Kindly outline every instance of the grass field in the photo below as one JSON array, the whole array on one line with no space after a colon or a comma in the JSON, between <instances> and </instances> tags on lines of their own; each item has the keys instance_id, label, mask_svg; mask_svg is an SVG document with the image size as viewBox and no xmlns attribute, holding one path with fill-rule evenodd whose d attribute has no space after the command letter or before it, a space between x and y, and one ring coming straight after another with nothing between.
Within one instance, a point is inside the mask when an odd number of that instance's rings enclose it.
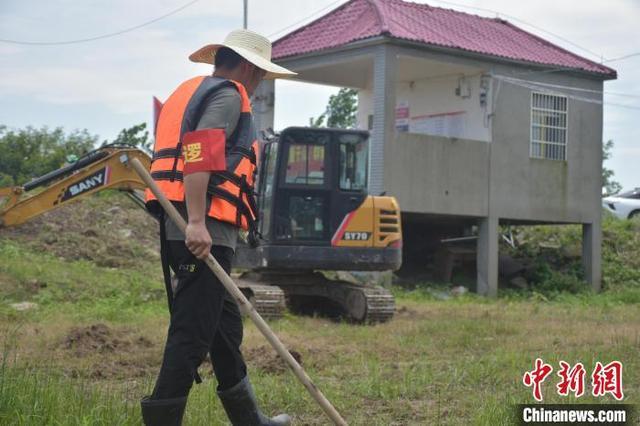
<instances>
[{"instance_id":1,"label":"grass field","mask_svg":"<svg viewBox=\"0 0 640 426\"><path fill-rule=\"evenodd\" d=\"M288 347L300 353L305 369L352 425L511 424L512 404L532 402L531 391L522 384L522 375L538 356L558 369L558 361L582 362L590 373L595 361L621 360L624 366L625 403L640 403L640 293L634 288L596 295L561 295L550 301L543 296L513 294L491 301L469 295L440 301L425 291L396 291L398 311L392 322L374 326L355 326L326 319L288 315L270 324ZM140 424L138 399L150 391L158 368L167 325L166 307L159 268L152 259L137 266L118 267L98 266L90 260L70 260L55 253L46 254L9 239L0 239L0 424L37 425L113 425ZM292 374L287 372L255 328L247 320L243 348L257 393L266 412L286 410L299 425L329 424ZM190 397L185 425L225 424L210 367L202 365L203 384L195 386ZM546 402L576 402L571 398L555 395L556 374L542 385ZM9 304L24 301L35 302L38 307L19 312ZM596 399L586 395L577 402L612 401L611 397Z\"/></svg>"}]
</instances>

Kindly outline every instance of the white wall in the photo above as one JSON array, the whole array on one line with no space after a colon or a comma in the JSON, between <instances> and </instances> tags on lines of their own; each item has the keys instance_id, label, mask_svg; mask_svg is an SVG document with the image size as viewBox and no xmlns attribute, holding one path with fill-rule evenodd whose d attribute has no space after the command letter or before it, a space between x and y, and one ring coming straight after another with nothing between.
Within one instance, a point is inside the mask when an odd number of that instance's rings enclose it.
<instances>
[{"instance_id":1,"label":"white wall","mask_svg":"<svg viewBox=\"0 0 640 426\"><path fill-rule=\"evenodd\" d=\"M461 131L456 133L456 137L463 139L490 142L492 133L487 115L490 111L491 95L486 96L488 104L483 108L480 103L480 97L482 76L478 75L464 77L469 88L469 97L464 98L455 94L462 74L443 77L434 77L416 80L412 82L399 82L396 86L396 93L397 103L405 102L409 105L410 127L409 133L418 133L416 124L420 120L419 116L429 116L455 112L465 112L455 116L457 120L461 120ZM358 128L367 129L368 116L373 113L373 93L371 87L359 91L357 119Z\"/></svg>"}]
</instances>

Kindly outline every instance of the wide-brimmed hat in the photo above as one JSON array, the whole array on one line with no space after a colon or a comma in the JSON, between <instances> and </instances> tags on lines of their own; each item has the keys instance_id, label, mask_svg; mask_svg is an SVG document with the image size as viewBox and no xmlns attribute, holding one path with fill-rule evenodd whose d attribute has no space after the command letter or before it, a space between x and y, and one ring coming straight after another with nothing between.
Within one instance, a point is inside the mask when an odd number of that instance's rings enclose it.
<instances>
[{"instance_id":1,"label":"wide-brimmed hat","mask_svg":"<svg viewBox=\"0 0 640 426\"><path fill-rule=\"evenodd\" d=\"M264 79L286 78L298 74L271 62L271 54L272 48L271 43L266 37L248 30L240 29L235 30L228 34L223 43L206 45L190 55L189 59L194 62L212 64L214 64L215 53L222 47L226 47L234 51L248 61L267 72Z\"/></svg>"}]
</instances>

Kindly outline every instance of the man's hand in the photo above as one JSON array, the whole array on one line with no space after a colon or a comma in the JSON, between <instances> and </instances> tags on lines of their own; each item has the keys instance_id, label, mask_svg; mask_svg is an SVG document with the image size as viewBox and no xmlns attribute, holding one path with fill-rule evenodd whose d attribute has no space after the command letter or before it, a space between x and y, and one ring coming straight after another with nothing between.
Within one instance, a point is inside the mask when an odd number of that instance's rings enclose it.
<instances>
[{"instance_id":1,"label":"man's hand","mask_svg":"<svg viewBox=\"0 0 640 426\"><path fill-rule=\"evenodd\" d=\"M185 242L186 246L193 254L197 258L201 260L206 260L211 249L212 240L204 221L195 223L189 222L186 227L185 232L186 237Z\"/></svg>"},{"instance_id":2,"label":"man's hand","mask_svg":"<svg viewBox=\"0 0 640 426\"><path fill-rule=\"evenodd\" d=\"M206 215L205 211L207 186L209 181L210 172L195 172L184 176L184 183L185 193L188 215L188 223L185 232L185 242L186 246L197 258L202 260L206 259L211 248L212 242L211 237L205 225Z\"/></svg>"}]
</instances>

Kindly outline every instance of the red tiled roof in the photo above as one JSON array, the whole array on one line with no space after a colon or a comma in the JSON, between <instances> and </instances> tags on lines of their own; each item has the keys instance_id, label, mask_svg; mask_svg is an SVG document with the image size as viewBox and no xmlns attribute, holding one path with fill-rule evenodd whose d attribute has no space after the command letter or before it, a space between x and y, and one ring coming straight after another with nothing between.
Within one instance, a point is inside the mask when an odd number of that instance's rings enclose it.
<instances>
[{"instance_id":1,"label":"red tiled roof","mask_svg":"<svg viewBox=\"0 0 640 426\"><path fill-rule=\"evenodd\" d=\"M525 31L504 20L496 18L486 18L457 11L397 0L351 0L331 12L279 39L273 45L273 58L279 59L341 46L355 41L382 35L442 47L513 60L580 70L616 78L615 70L572 53L541 38Z\"/></svg>"}]
</instances>

